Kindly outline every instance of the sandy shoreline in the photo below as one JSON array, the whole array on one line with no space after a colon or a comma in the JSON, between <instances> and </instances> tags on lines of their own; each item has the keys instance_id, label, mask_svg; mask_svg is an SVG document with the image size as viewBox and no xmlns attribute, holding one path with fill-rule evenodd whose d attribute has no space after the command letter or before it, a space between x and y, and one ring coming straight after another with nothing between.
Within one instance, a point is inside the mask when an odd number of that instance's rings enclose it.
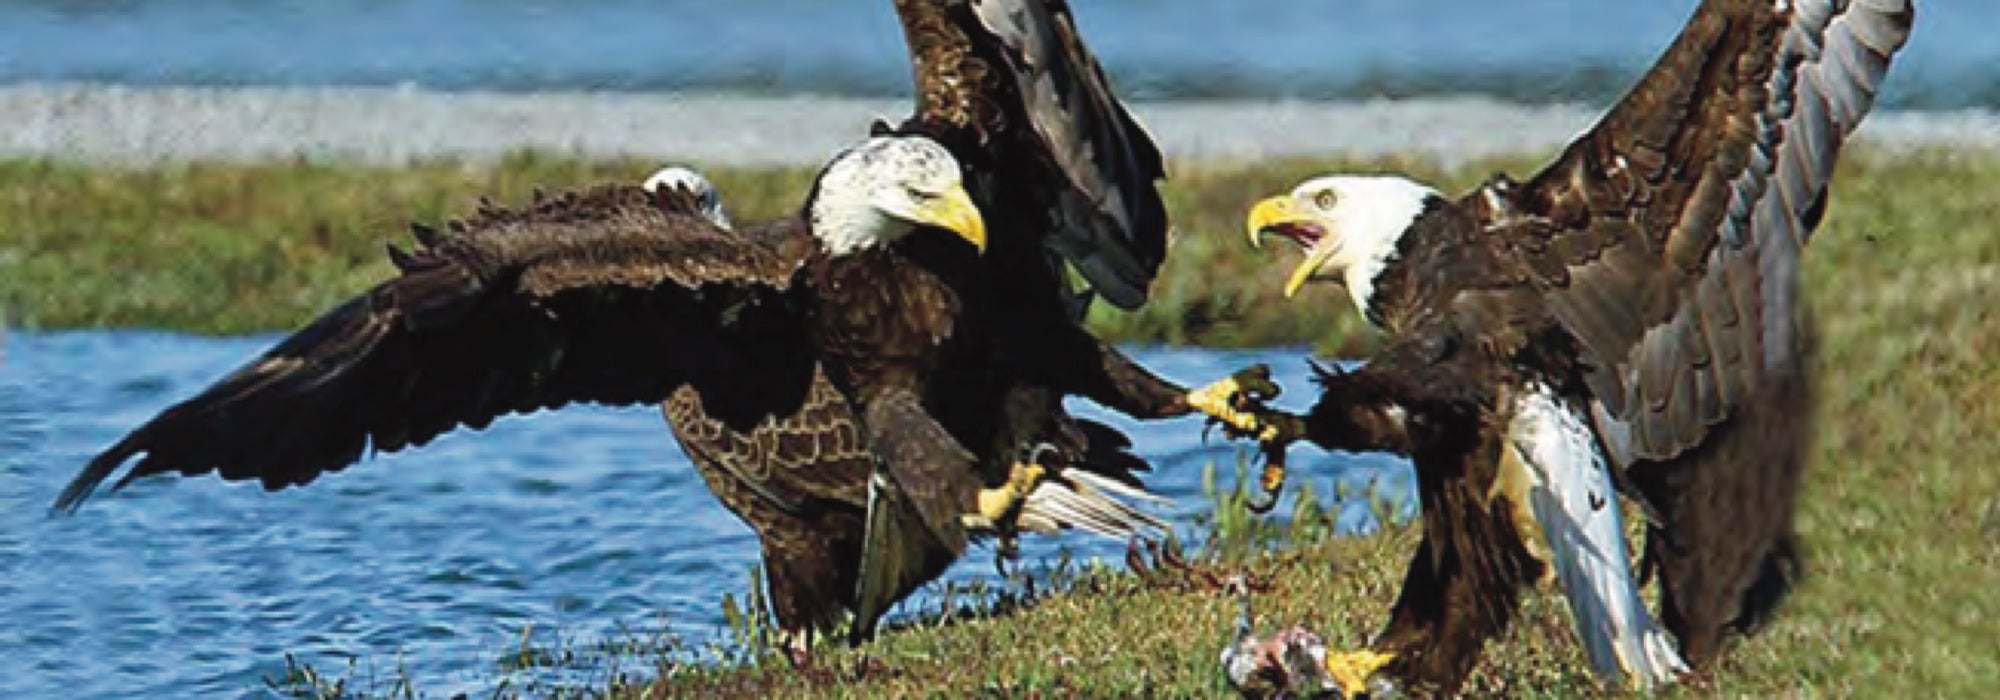
<instances>
[{"instance_id":1,"label":"sandy shoreline","mask_svg":"<svg viewBox=\"0 0 2000 700\"><path fill-rule=\"evenodd\" d=\"M40 157L121 166L200 160L254 161L298 156L364 164L401 164L415 159L454 157L480 163L523 148L594 158L627 156L718 166L815 164L854 138L873 117L907 113L903 100L686 94L584 93L452 93L396 88L137 88L91 85L18 85L0 87L0 157ZM1451 163L1493 155L1554 150L1592 122L1600 110L1586 106L1533 106L1464 98L1366 102L1151 102L1133 107L1171 158L1178 160L1245 160L1279 156L1404 154ZM2000 149L2000 111L1878 112L1866 122L1856 140L1879 147Z\"/></svg>"}]
</instances>

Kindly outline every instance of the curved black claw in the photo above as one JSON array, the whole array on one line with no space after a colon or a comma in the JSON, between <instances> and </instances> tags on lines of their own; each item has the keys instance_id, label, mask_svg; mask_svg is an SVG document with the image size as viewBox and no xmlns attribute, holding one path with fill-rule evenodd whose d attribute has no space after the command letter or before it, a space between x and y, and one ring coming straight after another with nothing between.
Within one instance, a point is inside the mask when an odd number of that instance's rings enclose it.
<instances>
[{"instance_id":1,"label":"curved black claw","mask_svg":"<svg viewBox=\"0 0 2000 700\"><path fill-rule=\"evenodd\" d=\"M1215 431L1219 428L1225 440L1252 439L1256 437L1253 433L1239 428L1218 416L1210 415L1205 418L1201 434L1201 443L1206 445Z\"/></svg>"},{"instance_id":2,"label":"curved black claw","mask_svg":"<svg viewBox=\"0 0 2000 700\"><path fill-rule=\"evenodd\" d=\"M1245 503L1246 508L1254 514L1261 515L1269 513L1277 505L1282 489L1272 490L1260 489L1251 493Z\"/></svg>"},{"instance_id":3,"label":"curved black claw","mask_svg":"<svg viewBox=\"0 0 2000 700\"><path fill-rule=\"evenodd\" d=\"M1223 426L1225 435L1233 439L1252 439L1268 442L1278 436L1264 422L1263 417L1271 411L1265 403L1281 394L1281 388L1272 380L1269 366L1257 364L1235 372L1231 376L1190 392L1184 397L1189 406L1207 415L1210 420L1204 425L1203 438L1205 443L1211 428L1218 424Z\"/></svg>"},{"instance_id":4,"label":"curved black claw","mask_svg":"<svg viewBox=\"0 0 2000 700\"><path fill-rule=\"evenodd\" d=\"M1255 514L1264 514L1269 512L1276 506L1282 491L1286 475L1285 452L1285 445L1281 443L1268 443L1263 446L1265 462L1260 478L1259 489L1252 492L1246 502L1246 507Z\"/></svg>"}]
</instances>

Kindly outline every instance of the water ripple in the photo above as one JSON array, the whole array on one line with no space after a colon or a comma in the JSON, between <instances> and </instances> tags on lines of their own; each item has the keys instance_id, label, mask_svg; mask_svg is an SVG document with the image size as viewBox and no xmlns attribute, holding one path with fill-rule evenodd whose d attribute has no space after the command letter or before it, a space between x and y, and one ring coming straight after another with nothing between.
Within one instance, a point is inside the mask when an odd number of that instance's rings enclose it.
<instances>
[{"instance_id":1,"label":"water ripple","mask_svg":"<svg viewBox=\"0 0 2000 700\"><path fill-rule=\"evenodd\" d=\"M748 590L758 551L754 537L704 489L652 410L585 407L498 422L482 433L454 433L412 453L382 455L304 488L277 492L211 479L146 479L117 494L92 501L76 518L44 518L47 505L85 460L154 413L260 351L272 337L214 339L154 333L11 334L0 378L0 615L0 697L268 697L262 678L282 674L286 652L326 672L392 678L400 662L429 693L488 693L501 676L493 664L529 644L593 643L668 630L700 640L720 627L720 598ZM1175 499L1162 513L1185 524L1209 508L1199 493L1203 466L1234 463L1240 446L1202 440L1197 419L1135 424L1080 401L1075 410L1126 429L1156 468L1148 484ZM1302 350L1240 352L1137 348L1139 358L1172 379L1202 382L1252 362L1270 362L1286 386L1306 386ZM1295 450L1296 475L1321 495L1379 480L1395 492L1408 492L1408 471L1399 461ZM1025 542L1029 562L1053 560L1063 547L1080 559L1120 560L1122 544L1070 537ZM989 552L975 552L948 574L952 580L996 582ZM544 680L589 677L589 669L532 669L519 671ZM1342 527L1366 529L1366 509L1348 509ZM1300 410L1310 399L1297 391L1280 404Z\"/></svg>"},{"instance_id":2,"label":"water ripple","mask_svg":"<svg viewBox=\"0 0 2000 700\"><path fill-rule=\"evenodd\" d=\"M0 83L88 81L146 85L416 85L453 90L592 89L741 91L885 96L909 94L907 54L889 7L883 3L815 3L773 0L560 3L526 2L320 0L312 3L232 3L43 2L0 2ZM1246 0L1225 6L1191 0L1100 0L1077 7L1078 21L1124 92L1142 98L1299 97L1362 99L1391 95L1482 93L1525 102L1608 101L1630 84L1685 21L1696 0L1635 3L1628 0L1346 0L1337 6L1296 0ZM2000 103L1987 69L2000 54L1982 32L2000 18L1995 2L1951 2L1926 8L1924 34L1898 61L1911 68L1886 86L1884 102L1943 109Z\"/></svg>"}]
</instances>

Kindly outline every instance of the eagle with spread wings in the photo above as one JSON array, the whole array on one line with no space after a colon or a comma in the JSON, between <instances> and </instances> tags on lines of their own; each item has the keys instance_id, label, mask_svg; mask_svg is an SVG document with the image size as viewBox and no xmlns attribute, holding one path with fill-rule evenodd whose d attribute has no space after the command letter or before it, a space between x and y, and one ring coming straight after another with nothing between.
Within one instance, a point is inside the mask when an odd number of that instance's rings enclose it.
<instances>
[{"instance_id":1,"label":"eagle with spread wings","mask_svg":"<svg viewBox=\"0 0 2000 700\"><path fill-rule=\"evenodd\" d=\"M368 452L416 448L451 430L572 403L662 404L677 437L719 497L762 535L777 618L798 644L853 611L855 639L865 638L888 606L943 571L977 534L1074 527L1122 537L1159 523L1115 497L1144 495L1131 472L1145 468L1115 431L1064 414L1061 398L1078 394L1144 418L1192 411L1182 389L1147 372L1081 328L1086 296L1071 291L1065 265L1071 263L1104 299L1126 307L1140 303L1164 253L1167 222L1154 184L1163 174L1156 148L1113 96L1060 1L898 2L917 67L920 108L903 125L883 125L823 168L797 213L734 229L711 194L660 182L543 197L519 210L492 205L440 229L416 226L417 250L390 250L398 274L322 315L202 392L161 412L92 460L56 500L57 511L73 511L123 468L113 488L154 473L213 474L278 490L357 463Z\"/></svg>"},{"instance_id":2,"label":"eagle with spread wings","mask_svg":"<svg viewBox=\"0 0 2000 700\"><path fill-rule=\"evenodd\" d=\"M1368 650L1331 655L1327 664L1350 693L1383 681L1453 690L1471 669L1485 640L1509 622L1523 586L1553 573L1568 600L1591 663L1601 675L1648 688L1714 656L1726 632L1754 627L1783 595L1798 565L1790 517L1809 437L1811 328L1799 289L1799 256L1827 211L1829 186L1842 144L1862 121L1913 23L1910 0L1705 0L1652 68L1589 130L1526 182L1498 176L1458 198L1397 175L1321 176L1254 205L1246 221L1253 244L1270 237L1297 243L1306 256L1286 281L1287 295L1315 280L1334 280L1388 341L1359 371L1323 373L1321 399L1306 416L1291 416L1255 405L1274 388L1252 371L1216 385L1231 401L1205 408L1282 455L1282 443L1301 438L1329 448L1407 452L1415 464L1425 531L1387 625ZM1662 585L1660 622L1647 613L1628 563L1617 495L1638 501L1649 520L1646 559Z\"/></svg>"}]
</instances>

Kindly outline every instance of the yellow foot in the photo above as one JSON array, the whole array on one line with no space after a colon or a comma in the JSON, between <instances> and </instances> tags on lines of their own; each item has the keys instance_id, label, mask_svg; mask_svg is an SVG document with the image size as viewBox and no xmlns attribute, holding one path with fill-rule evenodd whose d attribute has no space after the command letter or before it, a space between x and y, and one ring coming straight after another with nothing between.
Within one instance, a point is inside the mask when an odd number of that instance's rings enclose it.
<instances>
[{"instance_id":1,"label":"yellow foot","mask_svg":"<svg viewBox=\"0 0 2000 700\"><path fill-rule=\"evenodd\" d=\"M1298 417L1264 406L1263 402L1280 394L1280 388L1271 380L1268 366L1255 365L1188 394L1184 399L1189 406L1210 416L1213 422L1222 423L1230 438L1255 438L1262 446L1266 461L1260 480L1260 488L1246 504L1252 512L1265 513L1275 506L1286 475L1284 454L1287 445L1303 435L1303 421Z\"/></svg>"},{"instance_id":2,"label":"yellow foot","mask_svg":"<svg viewBox=\"0 0 2000 700\"><path fill-rule=\"evenodd\" d=\"M1027 495L1039 484L1046 472L1045 467L1031 462L1013 464L1008 481L996 487L981 490L977 497L977 512L962 516L961 521L968 529L999 532L1003 538L1011 537L1014 523L1025 503Z\"/></svg>"},{"instance_id":3,"label":"yellow foot","mask_svg":"<svg viewBox=\"0 0 2000 700\"><path fill-rule=\"evenodd\" d=\"M1264 400L1277 396L1280 390L1269 378L1268 366L1257 365L1189 393L1185 398L1188 405L1230 427L1232 435L1251 437L1266 443L1278 441L1281 437L1279 428L1263 419L1252 407Z\"/></svg>"},{"instance_id":4,"label":"yellow foot","mask_svg":"<svg viewBox=\"0 0 2000 700\"><path fill-rule=\"evenodd\" d=\"M1017 463L1012 466L1009 480L1000 486L982 490L978 497L978 517L990 522L996 523L1012 518L1024 503L1026 497L1040 481L1046 470L1040 465L1032 463Z\"/></svg>"},{"instance_id":5,"label":"yellow foot","mask_svg":"<svg viewBox=\"0 0 2000 700\"><path fill-rule=\"evenodd\" d=\"M1395 658L1395 654L1386 654L1370 650L1349 651L1329 653L1326 658L1325 667L1329 677L1337 683L1345 696L1351 698L1374 695L1371 678Z\"/></svg>"}]
</instances>

